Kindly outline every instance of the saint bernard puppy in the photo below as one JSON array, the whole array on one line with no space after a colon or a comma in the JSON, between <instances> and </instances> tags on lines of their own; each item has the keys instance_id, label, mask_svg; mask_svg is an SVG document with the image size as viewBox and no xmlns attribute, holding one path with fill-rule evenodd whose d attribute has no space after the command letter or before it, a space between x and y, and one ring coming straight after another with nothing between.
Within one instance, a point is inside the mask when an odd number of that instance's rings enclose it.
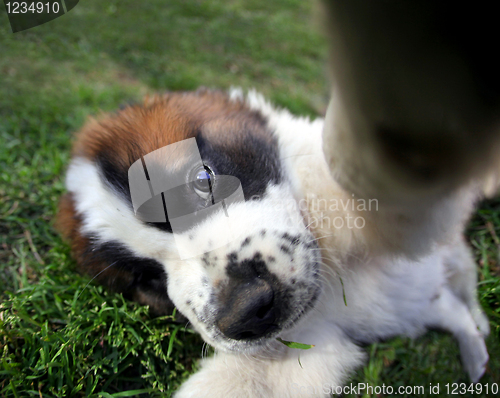
<instances>
[{"instance_id":1,"label":"saint bernard puppy","mask_svg":"<svg viewBox=\"0 0 500 398\"><path fill-rule=\"evenodd\" d=\"M457 60L425 53L418 67L401 59L412 54L398 51L405 43L425 52L427 36L415 40L404 20L406 13L387 12L380 21L353 9L345 2L332 1L328 14L331 18L332 76L336 87L325 120L301 118L274 107L256 92L205 90L166 93L89 121L77 135L66 179L67 194L61 200L58 223L82 269L97 280L162 314L176 307L215 350L215 355L202 361L201 369L184 383L175 397L251 398L328 396L339 392L353 370L362 365L366 355L360 345L402 334L415 337L434 327L451 332L458 341L464 367L473 382L481 379L488 359L484 338L490 328L475 296L476 274L474 261L461 233L484 188L486 161L497 143L488 132L471 142L468 127L474 123L486 132L492 119L480 109ZM366 67L367 42L358 38L376 38L389 28L401 31L393 47L373 49L384 54L386 66L394 61L393 75L373 66L373 78ZM281 343L278 339L313 345L309 350L296 350ZM464 109L451 98L467 98ZM430 105L424 100L438 91ZM453 74L442 73L453 63ZM437 104L445 114L432 112ZM450 164L460 155L461 162ZM436 61L436 68L425 68Z\"/></svg>"},{"instance_id":2,"label":"saint bernard puppy","mask_svg":"<svg viewBox=\"0 0 500 398\"><path fill-rule=\"evenodd\" d=\"M89 122L78 134L66 180L68 192L61 202L59 221L81 267L98 280L163 314L175 305L209 344L218 350L213 358L205 359L201 370L179 390L178 397L285 397L327 385L335 388L342 385L350 371L363 363L364 354L357 343L368 343L400 334L417 336L431 326L451 331L459 341L464 365L474 381L481 378L488 358L483 338L489 327L475 299L475 265L459 229L472 209L477 187L465 187L459 196L446 197L426 213L407 214L384 206L373 199L366 201L342 189L331 177L322 150L323 121L297 118L286 111L275 109L254 91L245 96L239 91L223 92L200 90L196 92L164 94ZM129 171L137 161L149 171L145 181L152 181L158 171L169 178L184 177L177 196L193 214L215 205L203 194L228 189L219 184L219 176L234 176L240 182L244 197L175 232L168 218L172 214L164 197L158 203L166 207L166 220L158 222L144 221L140 211L135 212ZM416 240L433 239L438 223L450 225L447 242L436 246L423 256L395 256L393 247L405 246L406 229L414 226ZM187 142L194 138L202 163L195 160L187 146L148 160L148 155L171 144ZM277 336L289 341L314 344L314 348L300 352L276 341ZM182 259L181 253L199 253ZM218 198L229 197L230 189Z\"/></svg>"}]
</instances>

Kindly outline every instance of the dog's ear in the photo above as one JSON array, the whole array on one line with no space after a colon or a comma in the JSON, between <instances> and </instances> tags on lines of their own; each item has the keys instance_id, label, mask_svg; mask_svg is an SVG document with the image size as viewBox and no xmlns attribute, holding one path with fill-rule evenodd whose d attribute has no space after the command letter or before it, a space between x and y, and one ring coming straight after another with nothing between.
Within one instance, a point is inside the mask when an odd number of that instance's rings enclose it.
<instances>
[{"instance_id":1,"label":"dog's ear","mask_svg":"<svg viewBox=\"0 0 500 398\"><path fill-rule=\"evenodd\" d=\"M493 9L488 11L483 7L459 7L432 0L409 2L390 0L376 2L361 0L323 0L322 5L330 48L330 74L333 85L333 98L327 113L324 137L324 150L332 172L337 180L348 190L362 195L397 201L433 195L441 195L466 183L472 178L484 177L487 172L497 168L500 137L500 82L495 53L500 37Z\"/></svg>"},{"instance_id":2,"label":"dog's ear","mask_svg":"<svg viewBox=\"0 0 500 398\"><path fill-rule=\"evenodd\" d=\"M152 313L158 315L170 315L175 308L168 296L166 288L166 275L159 264L152 260L134 257L126 248L116 243L111 243L96 245L89 236L85 236L81 231L82 217L76 212L74 199L72 193L66 193L60 200L56 223L56 227L62 235L70 244L73 255L77 262L80 271L91 276L92 280L105 285L112 290L122 293L125 297L149 306ZM182 322L183 316L176 318Z\"/></svg>"}]
</instances>

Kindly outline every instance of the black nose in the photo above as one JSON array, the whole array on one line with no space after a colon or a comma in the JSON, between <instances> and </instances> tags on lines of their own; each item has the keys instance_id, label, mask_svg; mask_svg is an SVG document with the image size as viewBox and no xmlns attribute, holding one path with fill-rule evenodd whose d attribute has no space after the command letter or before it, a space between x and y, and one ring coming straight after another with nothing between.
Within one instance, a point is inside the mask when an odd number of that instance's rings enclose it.
<instances>
[{"instance_id":1,"label":"black nose","mask_svg":"<svg viewBox=\"0 0 500 398\"><path fill-rule=\"evenodd\" d=\"M278 328L277 321L279 317L279 312L277 308L274 304L274 292L270 284L262 279L256 278L248 282L244 282L238 285L228 294L222 309L219 314L216 321L217 325L221 331L226 337L238 340L249 339L255 339L270 334Z\"/></svg>"}]
</instances>

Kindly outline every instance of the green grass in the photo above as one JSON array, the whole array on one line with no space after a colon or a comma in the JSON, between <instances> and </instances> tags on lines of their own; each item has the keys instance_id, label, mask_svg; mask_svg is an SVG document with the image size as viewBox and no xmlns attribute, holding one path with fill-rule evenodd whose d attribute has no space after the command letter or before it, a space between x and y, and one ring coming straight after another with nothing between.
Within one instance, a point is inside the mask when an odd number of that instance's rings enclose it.
<instances>
[{"instance_id":1,"label":"green grass","mask_svg":"<svg viewBox=\"0 0 500 398\"><path fill-rule=\"evenodd\" d=\"M258 89L274 102L298 114L315 115L323 113L327 102L327 86L323 75L326 56L324 40L314 31L309 2L298 0L235 0L206 1L186 0L110 1L84 0L67 15L39 27L12 35L2 4L0 8L0 366L0 397L139 396L167 396L196 368L203 344L200 338L171 317L152 318L148 310L88 282L89 278L77 274L67 247L52 227L58 199L63 191L63 174L69 158L71 134L83 124L87 116L141 98L144 94L164 90L188 90L201 86L228 88L232 85ZM416 341L401 338L368 347L370 362L355 375L355 380L376 385L423 385L467 381L459 360L456 342L446 334L432 332ZM491 359L484 382L500 381L500 271L499 267L500 204L498 200L485 203L470 224L468 235L478 260L480 299L491 321L492 333L487 342Z\"/></svg>"}]
</instances>

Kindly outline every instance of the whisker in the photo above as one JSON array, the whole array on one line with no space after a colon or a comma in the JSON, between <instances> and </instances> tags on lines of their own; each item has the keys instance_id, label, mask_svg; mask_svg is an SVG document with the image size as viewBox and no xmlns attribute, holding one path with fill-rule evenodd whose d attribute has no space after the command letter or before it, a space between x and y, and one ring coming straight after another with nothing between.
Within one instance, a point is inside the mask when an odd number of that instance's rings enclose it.
<instances>
[{"instance_id":1,"label":"whisker","mask_svg":"<svg viewBox=\"0 0 500 398\"><path fill-rule=\"evenodd\" d=\"M334 236L334 234L328 234L330 235L326 235L319 237L315 238L307 242L306 243L306 244L311 242L316 241L320 239L326 238L327 237Z\"/></svg>"},{"instance_id":2,"label":"whisker","mask_svg":"<svg viewBox=\"0 0 500 398\"><path fill-rule=\"evenodd\" d=\"M204 356L204 350L206 343L207 342L203 342L201 350L201 357L203 360Z\"/></svg>"},{"instance_id":3,"label":"whisker","mask_svg":"<svg viewBox=\"0 0 500 398\"><path fill-rule=\"evenodd\" d=\"M97 274L86 284L84 288L77 297L76 301L77 300L93 280L95 279L101 274L114 265L119 261L116 261L112 263Z\"/></svg>"},{"instance_id":4,"label":"whisker","mask_svg":"<svg viewBox=\"0 0 500 398\"><path fill-rule=\"evenodd\" d=\"M304 154L299 154L291 155L284 157L280 158L280 160L282 160L294 157L305 156L312 156L316 155L311 153L308 153Z\"/></svg>"}]
</instances>

